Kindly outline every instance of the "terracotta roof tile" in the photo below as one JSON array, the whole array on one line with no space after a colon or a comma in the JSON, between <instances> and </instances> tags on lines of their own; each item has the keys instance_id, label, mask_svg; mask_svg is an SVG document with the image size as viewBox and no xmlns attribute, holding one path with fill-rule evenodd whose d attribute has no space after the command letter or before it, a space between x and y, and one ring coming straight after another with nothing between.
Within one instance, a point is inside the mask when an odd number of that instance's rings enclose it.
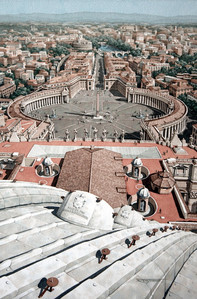
<instances>
[{"instance_id":1,"label":"terracotta roof tile","mask_svg":"<svg viewBox=\"0 0 197 299\"><path fill-rule=\"evenodd\" d=\"M175 184L175 180L172 175L168 172L164 171L159 171L159 172L151 174L150 179L153 184L161 188L167 189L172 188Z\"/></svg>"},{"instance_id":2,"label":"terracotta roof tile","mask_svg":"<svg viewBox=\"0 0 197 299\"><path fill-rule=\"evenodd\" d=\"M64 160L59 178L56 187L61 188L67 190L79 190L86 191L92 193L108 202L112 207L118 207L127 203L126 193L120 193L118 188L122 188L122 190L126 189L124 176L122 177L116 175L117 172L123 172L122 160L114 160L114 156L122 158L120 154L104 149L98 149L94 150L88 149L79 149L67 153Z\"/></svg>"}]
</instances>

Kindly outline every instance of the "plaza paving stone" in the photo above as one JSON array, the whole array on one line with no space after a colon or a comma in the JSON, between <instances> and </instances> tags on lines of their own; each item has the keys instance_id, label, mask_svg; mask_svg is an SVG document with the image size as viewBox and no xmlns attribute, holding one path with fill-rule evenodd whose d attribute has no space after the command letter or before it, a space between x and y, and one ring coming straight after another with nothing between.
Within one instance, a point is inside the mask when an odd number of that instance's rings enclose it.
<instances>
[{"instance_id":1,"label":"plaza paving stone","mask_svg":"<svg viewBox=\"0 0 197 299\"><path fill-rule=\"evenodd\" d=\"M119 93L117 91L112 93L108 91L101 90L100 92L99 111L100 109L99 115L103 117L103 119L94 119L96 112L96 91L80 91L74 98L70 99L70 103L45 107L32 112L30 115L38 118L45 119L48 114L55 125L56 138L65 138L65 130L68 129L70 134L70 138L74 139L74 129L76 129L78 137L83 138L84 136L84 129L87 129L88 133L88 138L93 139L93 131L95 127L98 131L98 138L100 138L104 129L107 131L107 138L114 138L114 131L117 130L120 138L121 130L125 130L125 139L139 139L140 123L141 119L139 117L140 113L144 116L148 115L151 117L155 115L159 115L161 112L144 105L130 103Z\"/></svg>"}]
</instances>

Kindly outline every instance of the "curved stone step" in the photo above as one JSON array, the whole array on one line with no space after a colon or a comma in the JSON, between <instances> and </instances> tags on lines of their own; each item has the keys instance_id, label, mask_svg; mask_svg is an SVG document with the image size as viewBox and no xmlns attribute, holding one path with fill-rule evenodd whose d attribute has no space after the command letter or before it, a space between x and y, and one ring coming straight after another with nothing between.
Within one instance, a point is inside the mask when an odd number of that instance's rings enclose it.
<instances>
[{"instance_id":1,"label":"curved stone step","mask_svg":"<svg viewBox=\"0 0 197 299\"><path fill-rule=\"evenodd\" d=\"M98 231L96 230L92 230L94 231L87 231L60 239L56 240L51 243L48 244L41 247L35 248L33 250L26 252L21 253L19 256L11 258L6 260L2 263L0 264L1 276L12 272L20 268L37 261L37 260L41 260L52 254L56 254L56 252L58 252L64 249L65 249L65 244L69 244L70 242L70 245L77 242L78 241L89 239L90 237L94 237L98 235ZM40 231L44 231L55 227L56 228L58 227L57 223L54 223L40 228L36 228L32 230L31 231L32 234L36 234L40 232ZM21 236L15 235L9 236L10 238L11 236L13 240L19 239L20 241L21 237L26 238L29 234L29 232L25 232L18 235L20 235ZM20 247L24 247L22 243ZM12 243L11 246L9 247L12 247ZM27 247L23 248L24 249Z\"/></svg>"},{"instance_id":2,"label":"curved stone step","mask_svg":"<svg viewBox=\"0 0 197 299\"><path fill-rule=\"evenodd\" d=\"M59 281L59 284L55 287L53 292L52 293L48 292L44 295L44 299L45 297L48 299L53 299L57 297L61 294L68 290L68 291L74 286L78 284L73 278L66 274L66 273L63 272L57 275L56 276ZM38 296L40 293L40 288L36 287L34 288L32 288L25 292L15 297L17 298L14 299L21 299L19 298L29 299L33 299L38 298Z\"/></svg>"},{"instance_id":3,"label":"curved stone step","mask_svg":"<svg viewBox=\"0 0 197 299\"><path fill-rule=\"evenodd\" d=\"M16 286L19 286L18 295L32 287L36 287L36 282L43 277L48 277L51 275L59 274L62 270L70 273L72 271L92 259L96 261L95 254L101 247L99 246L106 245L110 247L115 246L114 253L118 247L119 253L117 251L114 259L119 258L120 254L124 257L126 252L124 247L124 253L120 252L120 247L121 241L125 240L125 236L130 236L135 233L142 234L141 250L139 246L131 250L143 251L143 247L146 245L150 252L154 259L153 249L160 253L163 249L163 245L161 246L155 245L157 242L164 243L163 239L170 239L170 242L175 242L176 239L180 239L181 236L185 236L186 233L181 231L170 231L166 233L150 238L145 235L147 229L137 231L135 227L135 230L131 229L127 229L122 231L116 231L111 234L105 234L88 241L87 237L99 233L96 231L86 231L84 233L79 233L65 239L64 242L66 251L58 253L51 257L46 258L37 262L36 263L6 277ZM47 250L53 250L52 246L64 246L62 242L53 244L49 244L45 247L42 247L42 256L45 250L47 255ZM23 281L22 285L17 284L19 277L23 277ZM84 242L76 244L76 242L83 238L87 238ZM75 243L75 245L67 249L69 242ZM25 255L18 258L24 261L25 259ZM33 275L29 274L33 271L38 273ZM57 261L57 268L54 267L55 261ZM168 246L168 242L165 241L165 245ZM17 265L17 260L15 260L15 265ZM35 251L33 254L40 253ZM51 264L50 267L46 265ZM58 226L62 227L59 223ZM154 243L154 246L150 245ZM130 252L128 248L128 254ZM114 260L110 262L114 263ZM35 270L39 268L39 271ZM31 256L32 252L29 253ZM113 264L119 263L117 262Z\"/></svg>"},{"instance_id":4,"label":"curved stone step","mask_svg":"<svg viewBox=\"0 0 197 299\"><path fill-rule=\"evenodd\" d=\"M166 299L173 298L177 298L181 299L186 298L196 299L197 297L196 283L197 271L197 250L193 252L193 253L186 262L178 274L173 284L168 291L166 297L165 296Z\"/></svg>"},{"instance_id":5,"label":"curved stone step","mask_svg":"<svg viewBox=\"0 0 197 299\"><path fill-rule=\"evenodd\" d=\"M80 282L81 281L88 278L88 277L93 276L96 272L101 271L102 271L103 268L107 267L111 264L118 260L123 259L134 251L141 256L143 247L149 248L148 247L148 245L152 243L155 244L155 242L161 239L161 237L160 236L152 238L147 237L144 233L141 238L137 243L136 245L128 249L128 248L124 241L124 243L116 245L111 246L111 243L108 247L111 251L110 255L109 255L107 260L100 264L99 265L98 260L95 255L91 258L89 258L89 261L86 260L83 265L81 265L72 270L68 272L74 279ZM149 253L142 257L141 258L143 259L151 256L150 254L152 249L145 249L149 251ZM170 234L166 235L162 234L162 240L163 239L165 239ZM181 237L179 236L178 235L182 232L177 232L177 239ZM175 233L176 232L171 233L174 235ZM173 240L175 241L175 239L173 236ZM162 250L162 247L159 249ZM139 231L138 234L140 234Z\"/></svg>"},{"instance_id":6,"label":"curved stone step","mask_svg":"<svg viewBox=\"0 0 197 299\"><path fill-rule=\"evenodd\" d=\"M171 248L170 244L175 242L175 239L172 240L170 236L170 238L166 238L166 240L160 239L156 242L152 243L145 247L140 250L138 250L124 259L123 261L115 263L111 266L105 271L95 278L94 280L101 285L108 287L110 295L113 292L127 280L146 265L148 263L149 263L162 253L166 248ZM180 238L180 234L177 234L177 240L181 239ZM182 238L186 238L183 235ZM167 243L167 239L170 239Z\"/></svg>"},{"instance_id":7,"label":"curved stone step","mask_svg":"<svg viewBox=\"0 0 197 299\"><path fill-rule=\"evenodd\" d=\"M153 299L163 298L164 295L169 286L173 281L184 262L183 257L192 248L197 247L196 239L186 238L188 243L188 247L177 252L177 248L181 248L182 239L177 243L172 245L171 247L149 263L138 272L129 280L124 283L120 288L113 293L113 290L109 290L110 298L116 299L121 298L125 299L129 297L134 299L149 298L155 298ZM169 254L176 251L176 259Z\"/></svg>"},{"instance_id":8,"label":"curved stone step","mask_svg":"<svg viewBox=\"0 0 197 299\"><path fill-rule=\"evenodd\" d=\"M52 215L50 210L45 209L43 212L43 210L38 212L30 213L26 214L28 215L23 215L8 219L9 220L0 221L0 232L2 232L5 234L13 234L18 233L29 230L35 227L35 225L40 226L46 225L46 222L54 222L54 216ZM43 216L45 221L41 221ZM56 222L57 222L61 221L57 218Z\"/></svg>"},{"instance_id":9,"label":"curved stone step","mask_svg":"<svg viewBox=\"0 0 197 299\"><path fill-rule=\"evenodd\" d=\"M89 279L84 282L84 283L79 285L79 286L69 293L64 295L60 298L73 299L77 299L81 298L92 299L94 298L101 299L107 298L108 292L108 290L104 287L93 280L91 279ZM121 298L120 296L119 298ZM128 298L130 298L129 296Z\"/></svg>"},{"instance_id":10,"label":"curved stone step","mask_svg":"<svg viewBox=\"0 0 197 299\"><path fill-rule=\"evenodd\" d=\"M163 250L169 248L170 252L174 246L175 253L178 247L175 242L176 241L181 243L183 239L187 238L187 241L191 243L188 237L186 237L186 233L182 232L183 233L177 234L177 238L170 236L165 240L161 239L157 241L157 246L153 243L149 244L148 246L134 252L123 260L114 263L104 271L100 274L93 278L90 285L89 293L94 292L94 284L95 282L99 289L102 289L102 293L100 296L99 292L94 298L105 298L111 294L123 284L127 282L130 278L140 271L143 271L144 267L148 264L154 263L155 259L162 254ZM88 280L85 281L85 282L65 296L65 298L76 298L81 293L85 292L86 285ZM122 298L120 291L116 298ZM127 292L127 298L136 298L129 296ZM137 298L147 298L142 296L136 297ZM162 270L158 270L161 274L162 274ZM149 247L149 252L146 251ZM196 237L195 241L191 241L196 243ZM157 297L158 299L163 297Z\"/></svg>"},{"instance_id":11,"label":"curved stone step","mask_svg":"<svg viewBox=\"0 0 197 299\"><path fill-rule=\"evenodd\" d=\"M28 206L28 205L26 206L22 206L6 209L1 209L0 212L0 221L8 220L15 217L27 214L36 212L44 210L42 205L35 205ZM59 204L58 205L59 207Z\"/></svg>"},{"instance_id":12,"label":"curved stone step","mask_svg":"<svg viewBox=\"0 0 197 299\"><path fill-rule=\"evenodd\" d=\"M27 298L31 298L28 296L33 296L31 295L35 292L35 288L31 288L26 291L16 296L15 299ZM36 298L35 295L34 298ZM37 293L38 295L38 292Z\"/></svg>"},{"instance_id":13,"label":"curved stone step","mask_svg":"<svg viewBox=\"0 0 197 299\"><path fill-rule=\"evenodd\" d=\"M35 287L43 277L49 276L55 276L65 270L67 265L61 260L56 257L53 256L36 263L33 264L28 267L6 277L7 280L17 287L18 291L17 293L19 294L27 290L32 287ZM2 279L6 279L3 276L0 280L0 285ZM9 298L15 298L13 297L15 296L11 297Z\"/></svg>"},{"instance_id":14,"label":"curved stone step","mask_svg":"<svg viewBox=\"0 0 197 299\"><path fill-rule=\"evenodd\" d=\"M34 204L43 203L62 203L62 196L66 196L68 192L62 189L55 188L50 186L42 185L42 186L36 183L25 182L1 181L0 184L0 209L2 209L14 207L22 205Z\"/></svg>"},{"instance_id":15,"label":"curved stone step","mask_svg":"<svg viewBox=\"0 0 197 299\"><path fill-rule=\"evenodd\" d=\"M18 294L27 290L31 287L33 287L39 282L42 277L46 277L54 276L58 274L66 269L75 265L86 259L90 255L95 254L96 248L89 244L83 243L75 247L67 250L67 251L45 259L38 262L32 265L6 277L8 281L10 282L18 288ZM2 280L4 280L5 276L0 279L0 286Z\"/></svg>"},{"instance_id":16,"label":"curved stone step","mask_svg":"<svg viewBox=\"0 0 197 299\"><path fill-rule=\"evenodd\" d=\"M2 277L0 280L0 290L1 298L9 299L10 298L15 298L16 294L17 296L18 291L18 287L13 284L7 277Z\"/></svg>"}]
</instances>

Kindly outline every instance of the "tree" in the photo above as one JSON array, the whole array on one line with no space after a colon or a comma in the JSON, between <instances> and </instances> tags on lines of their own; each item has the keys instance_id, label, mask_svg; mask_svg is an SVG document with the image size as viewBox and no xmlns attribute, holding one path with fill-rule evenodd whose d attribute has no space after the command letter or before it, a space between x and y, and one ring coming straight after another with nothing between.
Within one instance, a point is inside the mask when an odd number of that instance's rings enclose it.
<instances>
[{"instance_id":1,"label":"tree","mask_svg":"<svg viewBox=\"0 0 197 299\"><path fill-rule=\"evenodd\" d=\"M180 56L179 60L181 61L185 61L187 64L190 63L196 62L197 58L197 53L193 54L195 55L182 54L184 55Z\"/></svg>"},{"instance_id":2,"label":"tree","mask_svg":"<svg viewBox=\"0 0 197 299\"><path fill-rule=\"evenodd\" d=\"M21 87L19 88L15 91L14 92L10 97L12 98L10 99L15 99L17 97L22 95L23 96L24 96L32 92L33 91L33 87L31 86L24 86L26 87Z\"/></svg>"},{"instance_id":3,"label":"tree","mask_svg":"<svg viewBox=\"0 0 197 299\"><path fill-rule=\"evenodd\" d=\"M178 97L178 98L184 102L188 108L189 115L190 115L195 119L197 119L197 102L192 100L189 100L187 96L187 94L183 94Z\"/></svg>"},{"instance_id":4,"label":"tree","mask_svg":"<svg viewBox=\"0 0 197 299\"><path fill-rule=\"evenodd\" d=\"M16 78L18 79L15 79L15 84L17 88L19 84L21 84L26 85L26 81L22 79L18 78L20 79Z\"/></svg>"},{"instance_id":5,"label":"tree","mask_svg":"<svg viewBox=\"0 0 197 299\"><path fill-rule=\"evenodd\" d=\"M63 42L62 41L59 45L69 49L70 48L71 48L73 47L69 44Z\"/></svg>"},{"instance_id":6,"label":"tree","mask_svg":"<svg viewBox=\"0 0 197 299\"><path fill-rule=\"evenodd\" d=\"M59 45L55 46L57 47L53 47L49 48L49 52L53 57L60 56L63 54L65 55L69 55L70 53L67 48L67 47Z\"/></svg>"},{"instance_id":7,"label":"tree","mask_svg":"<svg viewBox=\"0 0 197 299\"><path fill-rule=\"evenodd\" d=\"M194 88L192 89L197 90L197 84L193 83L190 83L190 85Z\"/></svg>"},{"instance_id":8,"label":"tree","mask_svg":"<svg viewBox=\"0 0 197 299\"><path fill-rule=\"evenodd\" d=\"M15 77L13 73L9 73L7 72L5 73L6 77L12 78L14 81Z\"/></svg>"},{"instance_id":9,"label":"tree","mask_svg":"<svg viewBox=\"0 0 197 299\"><path fill-rule=\"evenodd\" d=\"M26 45L23 45L21 49L23 51L24 51L28 50Z\"/></svg>"}]
</instances>

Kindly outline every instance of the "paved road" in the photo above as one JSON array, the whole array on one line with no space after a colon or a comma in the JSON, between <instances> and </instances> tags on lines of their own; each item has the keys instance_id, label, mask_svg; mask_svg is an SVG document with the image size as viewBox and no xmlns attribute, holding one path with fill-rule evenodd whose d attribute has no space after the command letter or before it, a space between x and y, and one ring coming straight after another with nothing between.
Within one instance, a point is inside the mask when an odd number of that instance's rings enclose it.
<instances>
[{"instance_id":1,"label":"paved road","mask_svg":"<svg viewBox=\"0 0 197 299\"><path fill-rule=\"evenodd\" d=\"M103 90L104 86L103 81L104 83L104 61L103 57L101 57L98 55L96 55L96 63L97 65L96 70L95 85L97 89Z\"/></svg>"}]
</instances>

